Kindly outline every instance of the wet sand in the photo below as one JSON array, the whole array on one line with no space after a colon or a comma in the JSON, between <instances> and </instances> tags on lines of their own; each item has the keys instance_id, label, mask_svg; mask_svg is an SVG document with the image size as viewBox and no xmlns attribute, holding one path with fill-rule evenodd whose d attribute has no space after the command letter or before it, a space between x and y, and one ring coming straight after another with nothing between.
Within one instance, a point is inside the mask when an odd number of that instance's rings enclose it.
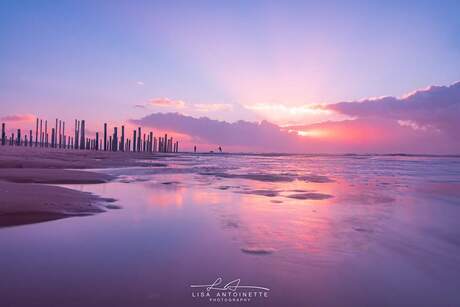
<instances>
[{"instance_id":1,"label":"wet sand","mask_svg":"<svg viewBox=\"0 0 460 307\"><path fill-rule=\"evenodd\" d=\"M4 306L182 306L240 306L244 304L210 302L190 285L207 285L221 277L224 285L240 278L242 286L256 286L269 288L268 297L255 297L245 306L459 306L460 246L460 193L460 159L444 157L373 157L360 158L345 156L281 156L184 154L173 156L136 159L137 155L126 154L126 163L168 163L166 167L103 167L97 170L72 169L75 179L87 171L112 175L101 179L110 182L93 184L65 184L56 187L78 190L78 204L70 203L68 208L77 208L72 214L94 214L87 218L70 218L18 227L5 227L0 230L0 258L2 279L0 294ZM118 201L102 205L104 211L109 204L124 208L99 214L81 201L81 191ZM62 217L51 214L50 204L38 216L41 221ZM24 181L24 175L4 169L10 181ZM35 168L36 173L27 180L48 182L41 169ZM24 216L8 215L8 223L25 222ZM69 155L64 157L82 164L94 154L82 158ZM105 161L95 163L110 165L111 157L118 160L118 154L108 153ZM55 186L49 183L25 183L30 186ZM37 220L37 215L27 217L29 224ZM211 290L211 297L217 298L218 290ZM64 169L45 167L50 172ZM237 293L246 293L243 287Z\"/></svg>"},{"instance_id":2,"label":"wet sand","mask_svg":"<svg viewBox=\"0 0 460 307\"><path fill-rule=\"evenodd\" d=\"M93 214L116 208L112 203L114 199L103 198L93 194L75 190L66 187L54 186L62 184L100 184L114 180L117 176L85 170L84 169L105 168L135 166L165 166L165 164L154 161L162 156L142 153L101 152L47 149L1 146L0 154L0 227L34 223L67 217Z\"/></svg>"}]
</instances>

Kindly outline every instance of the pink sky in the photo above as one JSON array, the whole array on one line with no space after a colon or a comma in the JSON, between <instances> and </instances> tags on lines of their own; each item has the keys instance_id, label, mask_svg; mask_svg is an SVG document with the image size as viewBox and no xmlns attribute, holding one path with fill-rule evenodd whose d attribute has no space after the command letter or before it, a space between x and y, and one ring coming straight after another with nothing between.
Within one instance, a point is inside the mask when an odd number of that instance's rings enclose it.
<instances>
[{"instance_id":1,"label":"pink sky","mask_svg":"<svg viewBox=\"0 0 460 307\"><path fill-rule=\"evenodd\" d=\"M97 1L41 3L18 1L0 3L0 37L4 43L0 49L0 115L11 133L16 127L33 128L32 116L37 116L53 122L56 117L65 120L69 132L76 118L86 120L89 134L100 131L105 121L111 126L143 123L159 134L167 131L182 139L182 149L190 149L196 144L207 150L220 145L231 151L329 152L388 152L459 153L457 117L459 113L458 84L460 67L459 2L439 3L431 1L421 3L380 1L366 3L352 0L329 3L306 1L283 2L251 1L197 3L189 1L174 3L160 1L112 2Z\"/></svg>"},{"instance_id":2,"label":"pink sky","mask_svg":"<svg viewBox=\"0 0 460 307\"><path fill-rule=\"evenodd\" d=\"M227 151L315 153L409 153L458 154L460 150L460 140L457 135L460 128L458 117L460 113L460 82L445 86L433 86L412 92L401 97L386 97L363 99L363 100L297 107L291 110L279 106L263 109L263 112L277 112L284 111L300 121L304 118L307 124L286 125L267 121L256 122L244 121L229 122L202 116L189 116L188 112L205 115L216 110L231 112L232 108L227 105L217 104L198 105L167 98L152 99L144 105L133 106L142 110L146 115L117 122L109 122L109 132L113 131L113 126L125 124L128 138L136 126L141 126L148 131L153 130L156 135L168 134L181 142L181 150L191 150L195 144L202 151L214 150L220 145ZM6 123L8 134L15 133L17 128L26 129L33 129L35 125L35 116L31 114L4 115L0 120ZM102 123L87 122L87 134L92 135L96 131L101 131ZM67 133L71 132L74 126L72 121L67 127ZM54 120L49 119L49 130L54 124ZM164 108L172 112L154 112ZM315 123L310 123L313 119L317 119Z\"/></svg>"}]
</instances>

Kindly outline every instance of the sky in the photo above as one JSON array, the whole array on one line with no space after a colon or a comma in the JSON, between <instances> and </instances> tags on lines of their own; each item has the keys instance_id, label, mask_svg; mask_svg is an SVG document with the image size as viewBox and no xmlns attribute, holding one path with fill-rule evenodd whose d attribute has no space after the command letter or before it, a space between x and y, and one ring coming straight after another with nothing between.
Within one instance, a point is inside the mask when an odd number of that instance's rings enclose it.
<instances>
[{"instance_id":1,"label":"sky","mask_svg":"<svg viewBox=\"0 0 460 307\"><path fill-rule=\"evenodd\" d=\"M183 138L186 149L197 143L208 149L220 144L229 149L241 151L411 152L460 153L459 140L451 133L455 126L451 115L460 110L456 83L460 78L460 1L450 1L221 1L0 1L0 118L12 124L7 127L24 124L33 115L52 120L57 117L73 122L74 118L86 119L91 130L99 130L103 122L140 124L159 130L166 129ZM253 146L246 142L230 141L229 135L238 122L269 131L275 129L282 139L293 139L286 144L275 146L268 139ZM211 137L185 125L204 118L201 123L222 122L232 128L224 134ZM146 119L156 117L173 119L177 124L161 125ZM412 105L402 112L397 105L406 102ZM395 135L386 139L383 132L392 130ZM435 141L441 144L436 148L425 145ZM415 92L431 96L428 102ZM352 132L364 130L370 132L365 136ZM393 96L393 102L381 97Z\"/></svg>"}]
</instances>

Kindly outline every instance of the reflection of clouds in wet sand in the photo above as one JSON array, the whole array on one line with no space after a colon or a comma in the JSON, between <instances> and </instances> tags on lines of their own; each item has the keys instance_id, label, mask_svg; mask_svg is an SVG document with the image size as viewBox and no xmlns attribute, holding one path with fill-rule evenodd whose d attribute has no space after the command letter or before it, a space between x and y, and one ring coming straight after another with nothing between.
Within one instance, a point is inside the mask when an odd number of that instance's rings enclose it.
<instances>
[{"instance_id":1,"label":"reflection of clouds in wet sand","mask_svg":"<svg viewBox=\"0 0 460 307\"><path fill-rule=\"evenodd\" d=\"M275 255L284 261L291 262L324 264L330 262L335 262L356 252L366 247L369 243L379 222L389 216L386 211L377 205L393 200L388 196L365 193L365 189L357 186L352 190L342 181L331 181L327 180L323 183L314 183L296 180L291 182L272 182L250 181L239 178L226 178L227 182L223 185L225 189L217 189L217 193L211 193L215 203L220 203L219 210L215 212L220 216L224 230L233 232L242 252L246 254L259 255ZM235 192L239 196L230 203L226 197L229 192ZM363 203L376 203L376 208L362 208ZM336 198L331 197L335 190L338 194ZM349 210L356 206L356 210ZM284 201L277 198L283 197Z\"/></svg>"},{"instance_id":2,"label":"reflection of clouds in wet sand","mask_svg":"<svg viewBox=\"0 0 460 307\"><path fill-rule=\"evenodd\" d=\"M131 176L129 183L115 182L87 188L97 195L115 197L123 208L86 219L73 219L47 227L45 222L39 228L54 234L56 227L65 226L70 234L89 233L82 241L85 247L70 255L58 244L56 250L63 251L63 257L55 257L56 263L63 259L62 270L55 270L65 280L72 272L68 258L74 256L77 264L92 265L95 254L100 259L111 259L101 267L95 262L95 270L103 270L96 284L111 284L113 272L126 277L117 281L116 288L142 295L151 291L165 291L169 298L180 294L179 287L192 281L208 281L208 275L236 276L255 283L273 287L273 298L279 294L286 305L295 305L283 300L292 296L301 305L323 306L360 305L378 305L382 302L394 303L393 294L405 299L409 291L416 302L428 305L442 297L456 297L459 268L458 212L458 167L437 158L428 163L376 157L361 159L338 157L306 157L302 156L270 157L232 156L226 157L199 155L187 159L167 158L171 169L159 168L117 171L120 175ZM23 263L31 263L29 255L34 253L34 261L42 256L33 244L23 244L8 235L6 239L19 247L17 256L24 255ZM22 237L33 238L39 245L48 244L40 232L29 232L25 226ZM19 285L20 278L11 273L6 280ZM200 172L237 174L229 176L199 175ZM87 289L94 289L91 277L80 283L88 285ZM40 283L47 273L42 270L34 282ZM329 305L331 293L343 295ZM4 248L8 253L1 253L2 260L11 253L12 248ZM432 166L437 163L445 165L444 171ZM45 265L49 261L47 252L41 259ZM137 267L125 266L126 261L135 262ZM267 305L282 306L271 299ZM362 284L369 290L363 298ZM439 305L448 305L452 300L447 299ZM80 297L94 298L86 293ZM425 303L426 296L434 299ZM33 277L22 274L21 279ZM46 266L34 265L37 270ZM15 264L19 267L22 273L22 263ZM275 175L281 178L270 180ZM61 242L70 242L67 237Z\"/></svg>"},{"instance_id":3,"label":"reflection of clouds in wet sand","mask_svg":"<svg viewBox=\"0 0 460 307\"><path fill-rule=\"evenodd\" d=\"M268 163L262 168L256 163L252 165L245 159L237 159L240 164L216 165L209 158L209 164L202 166L195 165L193 161L187 161L187 166L180 171L161 171L152 177L155 184L151 186L153 193L151 203L157 205L186 204L190 203L208 209L217 219L218 224L230 237L232 241L244 255L273 257L277 261L307 265L321 266L335 264L346 258L355 256L370 249L378 238L387 232L387 223L394 213L395 204L409 184L403 182L404 177L398 177L399 182L390 174L383 172L377 176L366 174L367 169L353 168L355 162L339 163L333 166L328 160L326 165L319 166L303 161L306 165L291 167L284 162L278 165ZM178 173L182 176L178 178L170 177ZM316 167L321 171L315 174Z\"/></svg>"}]
</instances>

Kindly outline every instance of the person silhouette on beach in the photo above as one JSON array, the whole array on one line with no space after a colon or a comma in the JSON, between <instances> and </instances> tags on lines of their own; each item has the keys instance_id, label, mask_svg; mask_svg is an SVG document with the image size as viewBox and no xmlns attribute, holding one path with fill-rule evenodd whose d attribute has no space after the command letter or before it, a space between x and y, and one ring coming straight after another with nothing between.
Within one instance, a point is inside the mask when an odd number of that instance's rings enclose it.
<instances>
[{"instance_id":1,"label":"person silhouette on beach","mask_svg":"<svg viewBox=\"0 0 460 307\"><path fill-rule=\"evenodd\" d=\"M194 147L194 153L196 153L197 149L196 144Z\"/></svg>"}]
</instances>

